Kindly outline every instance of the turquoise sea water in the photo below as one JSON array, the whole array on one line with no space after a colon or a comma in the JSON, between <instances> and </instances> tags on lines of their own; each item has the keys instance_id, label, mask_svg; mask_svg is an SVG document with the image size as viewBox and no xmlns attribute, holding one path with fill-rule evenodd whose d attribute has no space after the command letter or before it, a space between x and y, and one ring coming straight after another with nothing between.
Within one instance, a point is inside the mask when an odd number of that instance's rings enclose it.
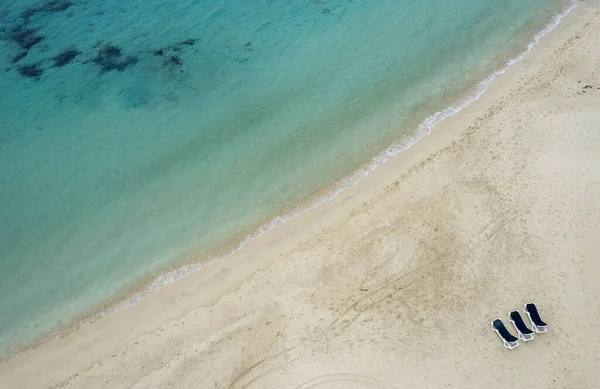
<instances>
[{"instance_id":1,"label":"turquoise sea water","mask_svg":"<svg viewBox=\"0 0 600 389\"><path fill-rule=\"evenodd\" d=\"M530 41L566 4L557 0L379 0L248 1L70 0L27 1L5 0L0 6L0 292L0 352L20 347L151 275L192 255L201 262L217 247L232 247L248 232L348 174L393 143L414 137L421 120L469 94L469 88L525 49Z\"/></svg>"}]
</instances>

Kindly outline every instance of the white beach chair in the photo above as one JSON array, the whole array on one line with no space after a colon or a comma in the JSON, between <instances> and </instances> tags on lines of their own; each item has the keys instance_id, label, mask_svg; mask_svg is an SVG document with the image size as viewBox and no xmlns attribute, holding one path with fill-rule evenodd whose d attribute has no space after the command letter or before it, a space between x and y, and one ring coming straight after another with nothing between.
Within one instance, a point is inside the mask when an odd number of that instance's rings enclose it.
<instances>
[{"instance_id":1,"label":"white beach chair","mask_svg":"<svg viewBox=\"0 0 600 389\"><path fill-rule=\"evenodd\" d=\"M519 346L519 340L510 333L503 323L500 318L491 321L491 327L498 335L502 340L504 345L507 349L511 350Z\"/></svg>"},{"instance_id":2,"label":"white beach chair","mask_svg":"<svg viewBox=\"0 0 600 389\"><path fill-rule=\"evenodd\" d=\"M519 338L525 342L535 339L533 335L534 331L533 331L527 327L523 319L518 310L514 310L516 311L511 311L508 315L508 320L512 323L516 330Z\"/></svg>"},{"instance_id":3,"label":"white beach chair","mask_svg":"<svg viewBox=\"0 0 600 389\"><path fill-rule=\"evenodd\" d=\"M528 316L532 324L532 328L534 332L539 333L543 333L547 332L547 325L541 318L538 311L535 303L529 303L524 305L524 310Z\"/></svg>"}]
</instances>

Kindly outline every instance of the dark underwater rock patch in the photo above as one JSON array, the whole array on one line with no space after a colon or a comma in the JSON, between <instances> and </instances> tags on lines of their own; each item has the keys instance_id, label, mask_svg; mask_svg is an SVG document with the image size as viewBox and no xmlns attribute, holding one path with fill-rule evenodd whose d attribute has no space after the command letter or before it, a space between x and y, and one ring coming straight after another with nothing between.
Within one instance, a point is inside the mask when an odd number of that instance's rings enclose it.
<instances>
[{"instance_id":1,"label":"dark underwater rock patch","mask_svg":"<svg viewBox=\"0 0 600 389\"><path fill-rule=\"evenodd\" d=\"M181 61L180 57L176 56L172 56L168 59L167 63L171 65L178 66L182 65L182 61Z\"/></svg>"},{"instance_id":2,"label":"dark underwater rock patch","mask_svg":"<svg viewBox=\"0 0 600 389\"><path fill-rule=\"evenodd\" d=\"M26 49L25 51L23 51L14 56L11 60L11 63L14 64L18 62L22 59L27 56L28 52Z\"/></svg>"},{"instance_id":3,"label":"dark underwater rock patch","mask_svg":"<svg viewBox=\"0 0 600 389\"><path fill-rule=\"evenodd\" d=\"M109 44L104 44L99 48L97 56L91 61L100 67L101 73L104 73L112 70L123 71L129 67L138 63L139 59L134 56L123 56L121 49L116 46Z\"/></svg>"},{"instance_id":4,"label":"dark underwater rock patch","mask_svg":"<svg viewBox=\"0 0 600 389\"><path fill-rule=\"evenodd\" d=\"M122 55L121 49L116 46L110 44L106 44L102 46L101 46L99 50L99 55L107 57L121 57Z\"/></svg>"},{"instance_id":5,"label":"dark underwater rock patch","mask_svg":"<svg viewBox=\"0 0 600 389\"><path fill-rule=\"evenodd\" d=\"M188 39L187 39L178 43L176 46L183 46L181 45L193 46L196 42L198 40L194 39L190 39L192 38Z\"/></svg>"},{"instance_id":6,"label":"dark underwater rock patch","mask_svg":"<svg viewBox=\"0 0 600 389\"><path fill-rule=\"evenodd\" d=\"M27 23L31 17L39 11L37 8L38 7L30 7L21 12L20 16L21 16L22 20L23 18L26 24Z\"/></svg>"},{"instance_id":7,"label":"dark underwater rock patch","mask_svg":"<svg viewBox=\"0 0 600 389\"><path fill-rule=\"evenodd\" d=\"M179 66L183 64L181 57L177 54L187 46L193 46L197 43L197 39L188 38L173 45L159 48L154 50L150 51L154 56L165 57L163 63L166 67L168 65Z\"/></svg>"},{"instance_id":8,"label":"dark underwater rock patch","mask_svg":"<svg viewBox=\"0 0 600 389\"><path fill-rule=\"evenodd\" d=\"M39 80L41 76L42 76L44 71L41 67L41 63L34 63L36 64L31 64L23 65L18 67L18 71L23 77L30 78L35 80Z\"/></svg>"},{"instance_id":9,"label":"dark underwater rock patch","mask_svg":"<svg viewBox=\"0 0 600 389\"><path fill-rule=\"evenodd\" d=\"M37 34L37 30L35 29L25 28L27 27L23 26L17 29L16 29L9 35L9 39L18 45L23 49L27 51L40 42L45 38Z\"/></svg>"},{"instance_id":10,"label":"dark underwater rock patch","mask_svg":"<svg viewBox=\"0 0 600 389\"><path fill-rule=\"evenodd\" d=\"M70 48L71 49L66 49L61 52L57 56L50 58L54 63L53 67L61 67L66 65L72 62L81 52L76 49Z\"/></svg>"},{"instance_id":11,"label":"dark underwater rock patch","mask_svg":"<svg viewBox=\"0 0 600 389\"><path fill-rule=\"evenodd\" d=\"M72 4L71 0L46 0L37 5L28 8L21 12L20 17L27 23L32 16L40 12L54 13L64 11L68 9Z\"/></svg>"},{"instance_id":12,"label":"dark underwater rock patch","mask_svg":"<svg viewBox=\"0 0 600 389\"><path fill-rule=\"evenodd\" d=\"M47 0L41 4L40 8L39 8L41 11L53 13L56 12L64 11L69 8L72 4L73 3L69 0Z\"/></svg>"}]
</instances>

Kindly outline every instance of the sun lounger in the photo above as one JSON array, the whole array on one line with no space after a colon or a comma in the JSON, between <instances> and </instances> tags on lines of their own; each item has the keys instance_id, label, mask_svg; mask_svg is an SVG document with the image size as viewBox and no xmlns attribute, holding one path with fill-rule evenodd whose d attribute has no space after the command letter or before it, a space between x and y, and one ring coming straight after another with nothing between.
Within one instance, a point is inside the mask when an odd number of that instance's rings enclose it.
<instances>
[{"instance_id":1,"label":"sun lounger","mask_svg":"<svg viewBox=\"0 0 600 389\"><path fill-rule=\"evenodd\" d=\"M510 312L508 316L508 320L512 323L516 330L519 338L523 341L526 342L534 339L533 331L527 327L523 319L518 310Z\"/></svg>"},{"instance_id":2,"label":"sun lounger","mask_svg":"<svg viewBox=\"0 0 600 389\"><path fill-rule=\"evenodd\" d=\"M543 333L547 332L547 323L543 322L540 316L535 303L529 303L524 305L524 310L527 314L532 324L532 329L537 333Z\"/></svg>"},{"instance_id":3,"label":"sun lounger","mask_svg":"<svg viewBox=\"0 0 600 389\"><path fill-rule=\"evenodd\" d=\"M495 331L502 340L504 345L508 349L513 349L519 346L518 338L514 337L508 330L505 326L503 322L499 318L492 321L491 324L492 329Z\"/></svg>"}]
</instances>

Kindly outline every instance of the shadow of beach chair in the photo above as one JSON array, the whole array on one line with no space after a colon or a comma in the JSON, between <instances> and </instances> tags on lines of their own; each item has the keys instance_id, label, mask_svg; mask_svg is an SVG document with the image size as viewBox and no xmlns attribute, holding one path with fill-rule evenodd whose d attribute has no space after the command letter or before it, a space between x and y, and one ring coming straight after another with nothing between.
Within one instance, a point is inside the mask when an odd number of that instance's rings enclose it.
<instances>
[{"instance_id":1,"label":"shadow of beach chair","mask_svg":"<svg viewBox=\"0 0 600 389\"><path fill-rule=\"evenodd\" d=\"M533 331L527 327L523 319L518 310L510 312L508 316L508 320L512 323L516 330L519 338L525 342L535 339L533 335L534 331Z\"/></svg>"},{"instance_id":2,"label":"shadow of beach chair","mask_svg":"<svg viewBox=\"0 0 600 389\"><path fill-rule=\"evenodd\" d=\"M529 303L524 305L524 310L527 314L532 324L532 329L537 333L543 333L547 332L547 325L541 318L538 311L535 303Z\"/></svg>"},{"instance_id":3,"label":"shadow of beach chair","mask_svg":"<svg viewBox=\"0 0 600 389\"><path fill-rule=\"evenodd\" d=\"M502 340L505 347L511 350L519 346L518 338L514 337L508 330L505 326L503 322L499 318L492 321L491 324L492 329L495 331Z\"/></svg>"}]
</instances>

